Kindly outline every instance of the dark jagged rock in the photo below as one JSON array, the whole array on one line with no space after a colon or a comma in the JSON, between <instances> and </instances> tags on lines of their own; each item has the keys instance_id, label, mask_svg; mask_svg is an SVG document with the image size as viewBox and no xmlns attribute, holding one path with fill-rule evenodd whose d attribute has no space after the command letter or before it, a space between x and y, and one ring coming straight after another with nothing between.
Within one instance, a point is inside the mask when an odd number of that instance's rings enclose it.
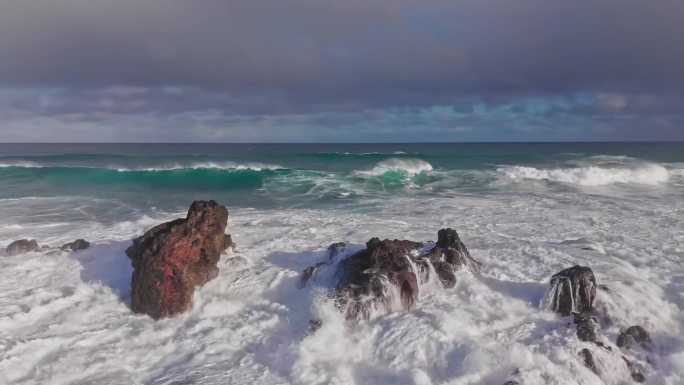
<instances>
[{"instance_id":1,"label":"dark jagged rock","mask_svg":"<svg viewBox=\"0 0 684 385\"><path fill-rule=\"evenodd\" d=\"M632 379L637 382L642 383L645 381L645 370L643 366L635 362L629 360L624 356L622 357L626 364L630 372Z\"/></svg>"},{"instance_id":2,"label":"dark jagged rock","mask_svg":"<svg viewBox=\"0 0 684 385\"><path fill-rule=\"evenodd\" d=\"M347 247L345 242L338 242L330 245L327 250L329 255L329 259L331 262L338 256L344 253L345 252Z\"/></svg>"},{"instance_id":3,"label":"dark jagged rock","mask_svg":"<svg viewBox=\"0 0 684 385\"><path fill-rule=\"evenodd\" d=\"M78 239L73 242L67 243L61 246L60 250L73 250L71 251L83 250L87 249L90 247L90 243L87 241L83 239Z\"/></svg>"},{"instance_id":4,"label":"dark jagged rock","mask_svg":"<svg viewBox=\"0 0 684 385\"><path fill-rule=\"evenodd\" d=\"M502 384L505 385L519 385L521 384L517 381L513 380L509 380Z\"/></svg>"},{"instance_id":5,"label":"dark jagged rock","mask_svg":"<svg viewBox=\"0 0 684 385\"><path fill-rule=\"evenodd\" d=\"M314 333L322 327L323 323L321 319L310 319L309 322L309 331L310 333Z\"/></svg>"},{"instance_id":6,"label":"dark jagged rock","mask_svg":"<svg viewBox=\"0 0 684 385\"><path fill-rule=\"evenodd\" d=\"M337 281L335 296L337 303L343 311L347 319L368 319L375 310L391 310L393 305L407 310L414 307L418 299L420 284L428 282L433 268L442 285L447 288L453 287L456 282L455 271L466 268L478 273L481 267L470 255L455 231L450 229L439 230L438 241L434 247L421 255L424 244L406 240L381 240L375 237L367 242L366 248L341 261L337 269Z\"/></svg>"},{"instance_id":7,"label":"dark jagged rock","mask_svg":"<svg viewBox=\"0 0 684 385\"><path fill-rule=\"evenodd\" d=\"M422 247L421 243L403 240L381 240L375 237L366 243L367 248L360 251L340 262L337 272L339 278L336 295L338 305L343 307L346 319L368 319L374 310L390 310L392 303L392 290L399 290L401 306L405 309L410 309L417 300L418 292L417 278L412 269L412 262L411 255L417 253Z\"/></svg>"},{"instance_id":8,"label":"dark jagged rock","mask_svg":"<svg viewBox=\"0 0 684 385\"><path fill-rule=\"evenodd\" d=\"M194 288L202 285L218 275L217 263L222 252L232 245L231 237L225 233L228 216L228 210L214 201L194 201L190 207L186 218L182 218L158 225L133 241L133 245L125 251L133 265L131 304L132 310L137 313L145 313L156 319L176 315L189 309L192 305Z\"/></svg>"},{"instance_id":9,"label":"dark jagged rock","mask_svg":"<svg viewBox=\"0 0 684 385\"><path fill-rule=\"evenodd\" d=\"M640 326L636 325L628 328L624 331L619 334L617 341L617 346L626 349L630 349L635 346L640 346L647 349L650 349L651 341L650 337L647 331Z\"/></svg>"},{"instance_id":10,"label":"dark jagged rock","mask_svg":"<svg viewBox=\"0 0 684 385\"><path fill-rule=\"evenodd\" d=\"M580 351L579 354L583 364L593 372L598 375L602 374L601 373L590 350L586 348Z\"/></svg>"},{"instance_id":11,"label":"dark jagged rock","mask_svg":"<svg viewBox=\"0 0 684 385\"><path fill-rule=\"evenodd\" d=\"M592 312L596 294L596 283L594 275L590 267L576 266L563 270L553 276L551 280L550 303L550 307L552 311L565 315L569 315L575 313Z\"/></svg>"},{"instance_id":12,"label":"dark jagged rock","mask_svg":"<svg viewBox=\"0 0 684 385\"><path fill-rule=\"evenodd\" d=\"M454 272L460 269L465 266L475 273L479 272L481 268L480 263L474 260L470 255L466 247L463 243L455 230L449 228L439 230L438 235L438 241L433 249L426 253L425 258L427 258L434 264L440 261L444 261L452 265Z\"/></svg>"},{"instance_id":13,"label":"dark jagged rock","mask_svg":"<svg viewBox=\"0 0 684 385\"><path fill-rule=\"evenodd\" d=\"M29 239L20 239L22 240L17 240L9 244L6 249L7 256L13 256L35 251L39 249L39 245L35 239L27 240Z\"/></svg>"},{"instance_id":14,"label":"dark jagged rock","mask_svg":"<svg viewBox=\"0 0 684 385\"><path fill-rule=\"evenodd\" d=\"M573 321L577 328L577 335L580 340L585 342L589 342L598 343L599 340L597 335L598 323L596 319L587 313L576 313Z\"/></svg>"},{"instance_id":15,"label":"dark jagged rock","mask_svg":"<svg viewBox=\"0 0 684 385\"><path fill-rule=\"evenodd\" d=\"M445 288L451 288L455 286L456 282L456 277L453 268L451 264L445 261L439 261L434 264L434 268L437 275L440 281Z\"/></svg>"},{"instance_id":16,"label":"dark jagged rock","mask_svg":"<svg viewBox=\"0 0 684 385\"><path fill-rule=\"evenodd\" d=\"M326 262L320 262L316 264L308 267L303 270L299 285L300 288L304 288L307 284L309 280L315 276L317 274L321 267L327 264Z\"/></svg>"}]
</instances>

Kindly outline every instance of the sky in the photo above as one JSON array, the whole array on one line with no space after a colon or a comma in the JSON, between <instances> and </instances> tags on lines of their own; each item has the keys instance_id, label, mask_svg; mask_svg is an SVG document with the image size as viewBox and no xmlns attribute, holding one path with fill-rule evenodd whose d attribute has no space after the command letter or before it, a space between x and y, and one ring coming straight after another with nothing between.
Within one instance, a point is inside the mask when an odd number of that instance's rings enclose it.
<instances>
[{"instance_id":1,"label":"sky","mask_svg":"<svg viewBox=\"0 0 684 385\"><path fill-rule=\"evenodd\" d=\"M684 0L339 0L0 0L0 142L363 142L684 140Z\"/></svg>"}]
</instances>

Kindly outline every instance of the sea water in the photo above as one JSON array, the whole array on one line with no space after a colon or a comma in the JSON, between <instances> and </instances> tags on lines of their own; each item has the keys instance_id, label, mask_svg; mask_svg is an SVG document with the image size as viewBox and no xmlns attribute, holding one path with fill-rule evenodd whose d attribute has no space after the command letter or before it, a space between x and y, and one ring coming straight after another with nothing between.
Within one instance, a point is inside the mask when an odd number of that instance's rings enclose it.
<instances>
[{"instance_id":1,"label":"sea water","mask_svg":"<svg viewBox=\"0 0 684 385\"><path fill-rule=\"evenodd\" d=\"M551 314L544 306L552 274L576 264L592 267L599 285L598 304L609 317L600 333L609 346L627 326L640 325L650 332L655 348L633 357L647 365L647 384L684 384L684 143L523 143L519 144L238 144L0 144L0 247L20 238L34 238L42 245L57 246L81 237L93 243L89 250L51 255L41 252L9 257L0 250L0 384L501 384L511 378L526 384L628 384L629 373L617 353L597 352L603 370L599 377L583 366L577 353L589 344L577 340L571 318ZM360 249L370 237L435 241L439 228L456 228L473 257L483 265L480 277L460 271L455 288L424 290L412 310L378 314L368 321L347 323L326 299L331 283L323 278L300 290L300 273L305 267L327 259L326 247L333 242L347 241L351 250ZM130 263L124 252L131 239L158 223L184 216L189 204L196 199L214 199L230 209L228 229L238 247L221 258L219 276L195 292L193 310L175 318L158 321L130 312ZM322 328L311 334L309 319L323 319Z\"/></svg>"}]
</instances>

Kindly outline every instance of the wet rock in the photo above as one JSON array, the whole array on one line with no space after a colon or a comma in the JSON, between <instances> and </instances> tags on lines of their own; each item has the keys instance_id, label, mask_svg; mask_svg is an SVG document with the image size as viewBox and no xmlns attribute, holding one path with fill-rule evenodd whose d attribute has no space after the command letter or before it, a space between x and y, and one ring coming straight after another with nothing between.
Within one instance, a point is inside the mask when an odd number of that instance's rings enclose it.
<instances>
[{"instance_id":1,"label":"wet rock","mask_svg":"<svg viewBox=\"0 0 684 385\"><path fill-rule=\"evenodd\" d=\"M20 239L22 240L17 240L9 244L6 249L7 256L11 256L23 254L35 251L39 249L39 245L35 239L27 240L29 239Z\"/></svg>"},{"instance_id":2,"label":"wet rock","mask_svg":"<svg viewBox=\"0 0 684 385\"><path fill-rule=\"evenodd\" d=\"M309 322L309 331L310 333L314 333L321 328L323 323L322 320L318 319L310 319Z\"/></svg>"},{"instance_id":3,"label":"wet rock","mask_svg":"<svg viewBox=\"0 0 684 385\"><path fill-rule=\"evenodd\" d=\"M338 256L342 255L346 252L347 248L346 243L344 242L338 242L330 245L327 250L329 255L329 259L331 262L335 260Z\"/></svg>"},{"instance_id":4,"label":"wet rock","mask_svg":"<svg viewBox=\"0 0 684 385\"><path fill-rule=\"evenodd\" d=\"M73 242L67 243L61 246L60 250L73 250L71 251L83 250L87 249L90 247L90 243L87 241L83 239L78 239Z\"/></svg>"},{"instance_id":5,"label":"wet rock","mask_svg":"<svg viewBox=\"0 0 684 385\"><path fill-rule=\"evenodd\" d=\"M445 288L453 288L456 283L456 277L452 266L450 263L443 261L439 261L434 264L434 268L441 283Z\"/></svg>"},{"instance_id":6,"label":"wet rock","mask_svg":"<svg viewBox=\"0 0 684 385\"><path fill-rule=\"evenodd\" d=\"M563 270L553 276L551 280L550 305L551 310L566 316L575 313L592 312L596 295L596 283L594 275L590 267L576 266Z\"/></svg>"},{"instance_id":7,"label":"wet rock","mask_svg":"<svg viewBox=\"0 0 684 385\"><path fill-rule=\"evenodd\" d=\"M624 331L619 334L617 341L617 346L626 349L630 349L636 346L640 346L649 350L651 345L651 340L649 335L647 331L640 326L636 325L628 328Z\"/></svg>"},{"instance_id":8,"label":"wet rock","mask_svg":"<svg viewBox=\"0 0 684 385\"><path fill-rule=\"evenodd\" d=\"M598 329L598 321L588 313L576 313L573 321L577 328L577 335L580 340L585 342L589 342L598 343L599 341L597 333Z\"/></svg>"},{"instance_id":9,"label":"wet rock","mask_svg":"<svg viewBox=\"0 0 684 385\"><path fill-rule=\"evenodd\" d=\"M602 374L601 373L597 365L596 366L596 362L592 353L589 349L585 348L586 349L582 349L579 353L580 358L583 364L593 372L598 375Z\"/></svg>"},{"instance_id":10,"label":"wet rock","mask_svg":"<svg viewBox=\"0 0 684 385\"><path fill-rule=\"evenodd\" d=\"M237 269L242 268L248 265L248 262L246 258L240 256L236 256L234 257L228 258L225 262L225 266L231 269Z\"/></svg>"},{"instance_id":11,"label":"wet rock","mask_svg":"<svg viewBox=\"0 0 684 385\"><path fill-rule=\"evenodd\" d=\"M228 210L214 201L194 201L189 209L186 218L182 218L158 225L133 241L133 245L125 251L131 260L134 269L132 279L131 306L134 312L147 314L156 319L176 315L189 309L192 305L194 288L202 285L218 275L217 263L222 252L232 245L231 237L225 233L228 216Z\"/></svg>"},{"instance_id":12,"label":"wet rock","mask_svg":"<svg viewBox=\"0 0 684 385\"><path fill-rule=\"evenodd\" d=\"M390 310L398 293L401 306L405 309L410 309L417 300L418 294L417 278L412 269L412 255L417 253L422 247L421 243L404 240L381 240L375 237L366 243L367 248L356 253L340 262L337 271L338 281L336 289L337 304L342 308L347 319L369 319L374 310Z\"/></svg>"},{"instance_id":13,"label":"wet rock","mask_svg":"<svg viewBox=\"0 0 684 385\"><path fill-rule=\"evenodd\" d=\"M316 264L308 267L303 270L301 278L299 284L299 288L303 288L307 286L308 281L316 275L319 271L322 266L328 264L325 262L320 262Z\"/></svg>"},{"instance_id":14,"label":"wet rock","mask_svg":"<svg viewBox=\"0 0 684 385\"><path fill-rule=\"evenodd\" d=\"M502 384L505 385L519 385L521 384L517 381L513 380L509 380Z\"/></svg>"},{"instance_id":15,"label":"wet rock","mask_svg":"<svg viewBox=\"0 0 684 385\"><path fill-rule=\"evenodd\" d=\"M341 261L337 268L338 281L334 297L338 306L342 309L347 319L367 319L376 311L388 311L394 308L409 309L414 307L418 299L420 284L428 281L433 268L443 286L449 288L454 286L456 281L455 271L464 268L477 272L481 266L472 258L454 230L450 229L439 230L436 246L421 255L424 247L422 243L405 240L382 240L375 238L368 241L365 249L358 252Z\"/></svg>"},{"instance_id":16,"label":"wet rock","mask_svg":"<svg viewBox=\"0 0 684 385\"><path fill-rule=\"evenodd\" d=\"M645 382L645 370L643 366L635 362L629 360L623 356L623 359L627 365L631 376L634 381L641 383Z\"/></svg>"},{"instance_id":17,"label":"wet rock","mask_svg":"<svg viewBox=\"0 0 684 385\"><path fill-rule=\"evenodd\" d=\"M434 264L440 261L444 261L452 265L453 270L457 271L464 267L468 268L475 273L479 273L481 268L480 263L474 260L470 255L466 247L463 243L455 230L449 228L439 230L438 235L438 240L434 248L426 253L425 258L429 259Z\"/></svg>"}]
</instances>

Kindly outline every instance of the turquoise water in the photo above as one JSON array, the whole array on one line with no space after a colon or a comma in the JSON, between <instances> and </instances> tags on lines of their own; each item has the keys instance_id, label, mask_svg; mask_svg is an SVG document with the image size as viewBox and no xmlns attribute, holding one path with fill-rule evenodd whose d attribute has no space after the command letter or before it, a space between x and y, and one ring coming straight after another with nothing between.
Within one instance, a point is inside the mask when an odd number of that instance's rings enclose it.
<instances>
[{"instance_id":1,"label":"turquoise water","mask_svg":"<svg viewBox=\"0 0 684 385\"><path fill-rule=\"evenodd\" d=\"M46 250L12 257L0 253L0 383L35 384L118 383L285 384L502 384L511 378L525 384L548 384L551 378L567 384L624 384L631 379L622 355L646 367L647 384L684 384L684 247L684 143L538 143L534 144L203 145L54 144L0 145L0 249L16 239L33 238ZM416 309L385 314L349 327L329 300L327 289L335 284L317 281L300 289L301 272L308 266L328 260L327 246L340 240L360 249L371 237L434 241L439 228L456 228L473 257L483 265L480 277L459 271L455 289L424 284ZM228 231L238 246L221 257L218 277L195 291L194 307L184 316L157 322L129 311L131 264L125 253L132 239L157 224L183 216L193 199L215 199L229 208ZM543 305L552 274L574 265L590 266L603 290L597 290L597 307L602 315L601 339L612 351L578 340L572 320L546 312ZM640 325L650 332L656 349L628 353L614 345L619 333L630 325ZM599 377L585 367L577 352L589 347L603 370ZM59 254L56 248L81 237L93 245L86 251ZM309 319L324 319L322 329L309 333Z\"/></svg>"},{"instance_id":2,"label":"turquoise water","mask_svg":"<svg viewBox=\"0 0 684 385\"><path fill-rule=\"evenodd\" d=\"M501 192L504 178L540 180L549 185L595 186L595 181L582 180L582 175L576 175L577 181L564 181L563 173L582 173L592 167L601 168L608 177L621 170L635 173L632 177L647 177L650 172L644 165L655 164L678 173L679 163L684 162L684 143L510 143L502 144L196 144L0 144L0 199L30 197L80 197L114 199L141 209L150 206L168 209L186 206L188 201L199 198L214 198L232 206L260 208L284 207L357 206L378 199L389 199L393 196L447 196L454 193L485 194ZM515 170L505 169L516 166L539 170L557 170L556 175L515 175ZM664 180L646 181L644 185L672 182L670 172ZM510 192L510 185L502 190Z\"/></svg>"}]
</instances>

